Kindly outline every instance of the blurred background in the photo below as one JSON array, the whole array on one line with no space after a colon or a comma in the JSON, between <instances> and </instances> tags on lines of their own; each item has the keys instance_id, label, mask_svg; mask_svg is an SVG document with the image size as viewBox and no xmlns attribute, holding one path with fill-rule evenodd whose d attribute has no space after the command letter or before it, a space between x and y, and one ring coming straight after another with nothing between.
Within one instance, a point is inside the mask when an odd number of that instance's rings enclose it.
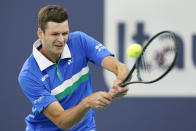
<instances>
[{"instance_id":1,"label":"blurred background","mask_svg":"<svg viewBox=\"0 0 196 131\"><path fill-rule=\"evenodd\" d=\"M13 0L1 0L0 10L1 22L0 26L1 50L0 55L2 60L0 66L1 93L0 98L1 105L0 112L0 131L21 131L25 130L24 118L30 113L32 105L23 94L19 86L17 78L20 70L24 62L28 57L32 51L33 42L37 39L37 15L41 7L50 4L57 4L63 6L68 10L70 19L70 25L71 31L75 31L80 30L90 35L102 43L110 50L116 54L116 58L127 64L133 63L133 59L127 58L124 51L129 44L137 42L142 43L147 39L162 30L171 30L176 33L180 48L180 52L176 66L169 75L157 84L148 85L144 88L141 84L132 86L127 96L120 100L115 100L107 109L96 110L96 121L98 131L196 131L196 91L195 87L196 69L196 18L195 14L196 10L196 1L192 0L150 0L146 1L138 0L85 0L79 1L73 0L69 1L63 0L46 0L42 1L38 0L31 1L23 0L11 1ZM107 91L111 84L113 78L113 74L104 71L99 67L94 66L93 64L89 63L92 71L94 91L102 90Z\"/></svg>"}]
</instances>

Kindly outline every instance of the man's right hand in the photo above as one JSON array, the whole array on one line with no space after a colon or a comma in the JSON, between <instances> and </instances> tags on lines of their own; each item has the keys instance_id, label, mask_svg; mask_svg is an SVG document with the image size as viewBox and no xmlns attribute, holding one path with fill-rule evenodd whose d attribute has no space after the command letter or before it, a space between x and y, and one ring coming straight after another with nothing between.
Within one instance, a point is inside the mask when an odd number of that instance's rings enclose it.
<instances>
[{"instance_id":1,"label":"man's right hand","mask_svg":"<svg viewBox=\"0 0 196 131\"><path fill-rule=\"evenodd\" d=\"M94 93L86 97L86 98L82 101L86 103L88 107L92 108L97 109L105 108L107 106L111 103L113 99L111 95L109 93L101 91Z\"/></svg>"}]
</instances>

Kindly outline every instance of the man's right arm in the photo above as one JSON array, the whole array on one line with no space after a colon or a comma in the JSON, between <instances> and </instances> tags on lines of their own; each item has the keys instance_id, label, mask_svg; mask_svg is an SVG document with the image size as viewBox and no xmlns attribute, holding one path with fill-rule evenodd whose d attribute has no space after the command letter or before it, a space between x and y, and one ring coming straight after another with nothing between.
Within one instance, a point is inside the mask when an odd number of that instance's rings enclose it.
<instances>
[{"instance_id":1,"label":"man's right arm","mask_svg":"<svg viewBox=\"0 0 196 131\"><path fill-rule=\"evenodd\" d=\"M63 108L58 101L56 101L47 106L43 111L44 115L47 117L55 124L59 127L63 129L69 129L73 127L81 121L85 116L91 108L97 109L104 108L112 102L112 98L111 95L105 92L97 92L90 95L85 98L77 105L69 109L65 110Z\"/></svg>"}]
</instances>

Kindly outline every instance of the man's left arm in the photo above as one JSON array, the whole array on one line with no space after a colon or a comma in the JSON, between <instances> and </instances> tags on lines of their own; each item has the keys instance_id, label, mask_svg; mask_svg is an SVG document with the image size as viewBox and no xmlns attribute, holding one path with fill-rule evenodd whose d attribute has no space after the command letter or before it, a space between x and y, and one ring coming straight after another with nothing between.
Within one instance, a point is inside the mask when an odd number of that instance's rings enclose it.
<instances>
[{"instance_id":1,"label":"man's left arm","mask_svg":"<svg viewBox=\"0 0 196 131\"><path fill-rule=\"evenodd\" d=\"M120 98L127 94L128 90L128 86L121 88L123 87L118 86L118 84L122 82L125 79L129 72L130 71L128 67L124 64L120 62L112 56L108 56L106 57L102 60L101 65L103 68L108 70L112 72L116 75L116 79L114 80L112 88L111 87L109 93L115 98Z\"/></svg>"}]
</instances>

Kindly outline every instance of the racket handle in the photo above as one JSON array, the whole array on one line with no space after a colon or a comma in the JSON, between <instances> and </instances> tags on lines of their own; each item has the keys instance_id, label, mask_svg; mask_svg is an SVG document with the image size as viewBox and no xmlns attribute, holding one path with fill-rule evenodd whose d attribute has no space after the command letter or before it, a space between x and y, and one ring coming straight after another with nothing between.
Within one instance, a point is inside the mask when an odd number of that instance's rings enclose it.
<instances>
[{"instance_id":1,"label":"racket handle","mask_svg":"<svg viewBox=\"0 0 196 131\"><path fill-rule=\"evenodd\" d=\"M120 83L119 85L120 87L124 87L128 84L124 83Z\"/></svg>"}]
</instances>

